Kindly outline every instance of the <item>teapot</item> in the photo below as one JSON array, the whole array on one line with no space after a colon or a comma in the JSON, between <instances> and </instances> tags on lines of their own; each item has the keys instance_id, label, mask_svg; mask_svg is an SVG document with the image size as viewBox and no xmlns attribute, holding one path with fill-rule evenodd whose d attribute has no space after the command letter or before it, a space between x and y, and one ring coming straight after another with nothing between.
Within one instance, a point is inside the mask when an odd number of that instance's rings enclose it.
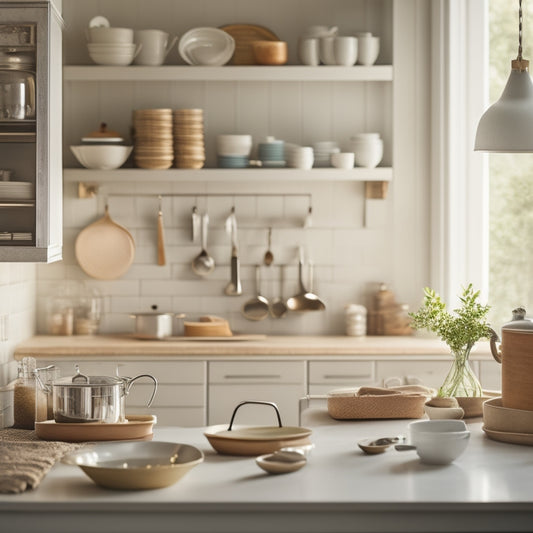
<instances>
[{"instance_id":1,"label":"teapot","mask_svg":"<svg viewBox=\"0 0 533 533\"><path fill-rule=\"evenodd\" d=\"M502 365L502 405L508 408L528 410L533 410L533 320L526 317L526 311L522 308L517 308L512 311L512 321L502 326L502 341L493 329L490 341L491 352L495 360Z\"/></svg>"}]
</instances>

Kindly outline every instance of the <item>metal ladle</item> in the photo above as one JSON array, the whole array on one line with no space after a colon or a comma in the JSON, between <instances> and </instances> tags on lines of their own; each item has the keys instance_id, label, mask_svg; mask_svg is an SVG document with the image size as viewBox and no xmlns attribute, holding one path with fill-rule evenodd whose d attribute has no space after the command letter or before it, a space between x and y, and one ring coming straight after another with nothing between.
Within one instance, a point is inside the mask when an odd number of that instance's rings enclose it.
<instances>
[{"instance_id":1,"label":"metal ladle","mask_svg":"<svg viewBox=\"0 0 533 533\"><path fill-rule=\"evenodd\" d=\"M204 214L202 217L202 233L201 237L202 241L202 248L200 254L197 255L192 262L192 269L195 274L202 277L206 276L214 270L215 266L215 260L207 253L206 249L209 218L208 214Z\"/></svg>"},{"instance_id":2,"label":"metal ladle","mask_svg":"<svg viewBox=\"0 0 533 533\"><path fill-rule=\"evenodd\" d=\"M299 284L300 292L288 299L286 304L288 309L292 311L298 311L302 312L311 311L318 311L325 310L325 305L317 295L307 290L304 285L302 278L303 274L302 272L303 268L303 252L301 248L298 268L299 276Z\"/></svg>"},{"instance_id":3,"label":"metal ladle","mask_svg":"<svg viewBox=\"0 0 533 533\"><path fill-rule=\"evenodd\" d=\"M256 264L256 289L257 293L255 297L246 302L243 307L242 312L246 319L257 321L265 319L269 313L269 303L267 299L260 294L260 266Z\"/></svg>"},{"instance_id":4,"label":"metal ladle","mask_svg":"<svg viewBox=\"0 0 533 533\"><path fill-rule=\"evenodd\" d=\"M274 258L273 254L271 250L271 245L272 229L273 228L269 227L268 232L268 245L267 250L265 253L263 261L266 266L270 266L273 262Z\"/></svg>"},{"instance_id":5,"label":"metal ladle","mask_svg":"<svg viewBox=\"0 0 533 533\"><path fill-rule=\"evenodd\" d=\"M285 316L288 310L287 306L284 299L282 295L283 291L284 277L284 267L282 264L280 267L280 291L279 295L270 306L270 312L273 318L279 319Z\"/></svg>"}]
</instances>

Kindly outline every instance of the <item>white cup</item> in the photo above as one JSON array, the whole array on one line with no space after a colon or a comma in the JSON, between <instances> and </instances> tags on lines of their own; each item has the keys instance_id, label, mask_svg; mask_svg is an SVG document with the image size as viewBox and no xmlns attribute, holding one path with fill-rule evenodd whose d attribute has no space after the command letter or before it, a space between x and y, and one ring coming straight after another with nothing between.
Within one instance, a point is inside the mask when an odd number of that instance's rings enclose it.
<instances>
[{"instance_id":1,"label":"white cup","mask_svg":"<svg viewBox=\"0 0 533 533\"><path fill-rule=\"evenodd\" d=\"M335 168L346 169L352 169L354 166L355 156L353 152L341 152L337 153L331 153L331 163Z\"/></svg>"},{"instance_id":2,"label":"white cup","mask_svg":"<svg viewBox=\"0 0 533 533\"><path fill-rule=\"evenodd\" d=\"M133 64L156 66L163 64L165 58L176 42L177 37L175 37L169 42L169 37L168 33L155 29L135 30L135 42L141 46L141 50L135 59Z\"/></svg>"},{"instance_id":3,"label":"white cup","mask_svg":"<svg viewBox=\"0 0 533 533\"><path fill-rule=\"evenodd\" d=\"M325 65L335 65L336 63L334 51L334 43L335 37L331 36L325 37L319 37L319 57L321 62Z\"/></svg>"},{"instance_id":4,"label":"white cup","mask_svg":"<svg viewBox=\"0 0 533 533\"><path fill-rule=\"evenodd\" d=\"M383 140L381 139L370 138L367 140L356 140L351 142L351 148L354 153L355 165L360 167L369 168L375 168L381 161L383 157Z\"/></svg>"},{"instance_id":5,"label":"white cup","mask_svg":"<svg viewBox=\"0 0 533 533\"><path fill-rule=\"evenodd\" d=\"M357 34L358 42L358 54L357 63L362 65L369 66L375 63L379 54L380 46L380 38L368 33Z\"/></svg>"},{"instance_id":6,"label":"white cup","mask_svg":"<svg viewBox=\"0 0 533 533\"><path fill-rule=\"evenodd\" d=\"M300 62L305 65L312 66L318 66L320 62L319 55L319 42L318 38L300 38L298 45L298 50Z\"/></svg>"},{"instance_id":7,"label":"white cup","mask_svg":"<svg viewBox=\"0 0 533 533\"><path fill-rule=\"evenodd\" d=\"M356 37L348 36L339 36L334 38L333 43L333 48L335 63L342 66L352 66L356 63L358 52L358 42Z\"/></svg>"},{"instance_id":8,"label":"white cup","mask_svg":"<svg viewBox=\"0 0 533 533\"><path fill-rule=\"evenodd\" d=\"M312 147L292 146L289 151L288 159L288 163L290 167L308 170L313 167L314 159L314 152Z\"/></svg>"},{"instance_id":9,"label":"white cup","mask_svg":"<svg viewBox=\"0 0 533 533\"><path fill-rule=\"evenodd\" d=\"M303 35L305 38L328 36L333 36L337 35L338 27L336 26L329 27L325 25L314 25L306 28Z\"/></svg>"}]
</instances>

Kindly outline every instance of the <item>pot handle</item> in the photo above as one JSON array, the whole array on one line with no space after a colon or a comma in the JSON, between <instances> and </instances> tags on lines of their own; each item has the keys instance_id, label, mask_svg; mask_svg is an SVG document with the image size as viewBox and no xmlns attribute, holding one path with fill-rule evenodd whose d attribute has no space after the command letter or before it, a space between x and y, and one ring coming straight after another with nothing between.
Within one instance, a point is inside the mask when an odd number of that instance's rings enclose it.
<instances>
[{"instance_id":1,"label":"pot handle","mask_svg":"<svg viewBox=\"0 0 533 533\"><path fill-rule=\"evenodd\" d=\"M153 376L149 374L142 374L136 376L132 378L122 378L125 382L124 396L128 394L133 383L137 380L144 377L149 378L153 381L154 387L149 402L147 403L147 407L151 406L157 391L158 384L157 379Z\"/></svg>"},{"instance_id":2,"label":"pot handle","mask_svg":"<svg viewBox=\"0 0 533 533\"><path fill-rule=\"evenodd\" d=\"M250 404L267 405L271 406L275 409L279 426L281 429L282 425L281 418L277 405L273 402L264 401L256 400L252 400L248 401L243 401L238 404L235 408L232 415L229 426L227 431L231 431L236 414L238 409L242 406L246 404Z\"/></svg>"},{"instance_id":3,"label":"pot handle","mask_svg":"<svg viewBox=\"0 0 533 533\"><path fill-rule=\"evenodd\" d=\"M498 363L502 364L502 353L499 345L501 341L497 333L491 328L489 328L491 333L490 340L490 346L493 357Z\"/></svg>"}]
</instances>

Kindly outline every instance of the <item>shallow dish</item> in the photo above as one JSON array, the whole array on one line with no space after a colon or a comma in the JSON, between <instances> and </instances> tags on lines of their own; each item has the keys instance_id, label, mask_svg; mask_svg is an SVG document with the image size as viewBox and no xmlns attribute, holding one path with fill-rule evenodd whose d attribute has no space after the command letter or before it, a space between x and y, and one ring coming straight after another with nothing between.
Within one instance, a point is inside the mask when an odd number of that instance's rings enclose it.
<instances>
[{"instance_id":1,"label":"shallow dish","mask_svg":"<svg viewBox=\"0 0 533 533\"><path fill-rule=\"evenodd\" d=\"M133 146L111 145L78 145L69 147L80 164L86 168L105 170L116 169L124 164L133 150Z\"/></svg>"},{"instance_id":2,"label":"shallow dish","mask_svg":"<svg viewBox=\"0 0 533 533\"><path fill-rule=\"evenodd\" d=\"M487 429L501 432L522 433L528 433L533 435L533 411L515 409L504 407L502 401L502 397L489 399L483 403L483 418L484 424Z\"/></svg>"},{"instance_id":3,"label":"shallow dish","mask_svg":"<svg viewBox=\"0 0 533 533\"><path fill-rule=\"evenodd\" d=\"M514 444L533 446L533 434L531 433L508 432L492 430L483 425L482 429L489 438L496 441Z\"/></svg>"},{"instance_id":4,"label":"shallow dish","mask_svg":"<svg viewBox=\"0 0 533 533\"><path fill-rule=\"evenodd\" d=\"M235 41L229 34L217 28L206 27L192 28L182 36L179 41L178 48L179 53L183 60L190 65L221 66L227 63L232 57L235 47Z\"/></svg>"},{"instance_id":5,"label":"shallow dish","mask_svg":"<svg viewBox=\"0 0 533 533\"><path fill-rule=\"evenodd\" d=\"M200 450L190 445L178 443L151 441L153 442L132 442L97 444L89 448L83 448L67 455L62 459L63 463L78 466L97 484L107 488L129 490L139 490L163 488L174 484L190 470L204 460L204 455Z\"/></svg>"},{"instance_id":6,"label":"shallow dish","mask_svg":"<svg viewBox=\"0 0 533 533\"><path fill-rule=\"evenodd\" d=\"M304 454L298 451L280 450L270 454L262 455L256 458L256 464L265 471L272 474L280 474L294 472L306 465L307 460Z\"/></svg>"}]
</instances>

